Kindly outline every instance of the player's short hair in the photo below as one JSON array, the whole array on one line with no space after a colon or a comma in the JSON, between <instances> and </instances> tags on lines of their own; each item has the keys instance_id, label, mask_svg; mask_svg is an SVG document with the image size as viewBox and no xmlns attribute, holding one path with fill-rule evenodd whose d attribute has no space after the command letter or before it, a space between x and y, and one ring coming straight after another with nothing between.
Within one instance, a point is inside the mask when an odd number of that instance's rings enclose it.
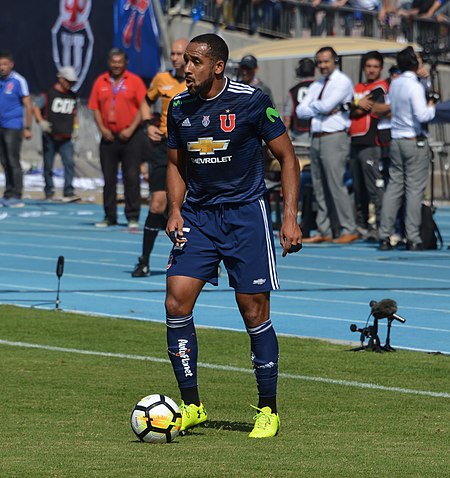
<instances>
[{"instance_id":1,"label":"player's short hair","mask_svg":"<svg viewBox=\"0 0 450 478\"><path fill-rule=\"evenodd\" d=\"M379 62L382 69L384 64L384 60L382 55L380 52L373 50L375 51L370 51L363 55L361 63L362 67L364 68L368 60L375 60Z\"/></svg>"},{"instance_id":2,"label":"player's short hair","mask_svg":"<svg viewBox=\"0 0 450 478\"><path fill-rule=\"evenodd\" d=\"M397 53L397 64L401 72L410 71L416 71L419 65L419 62L417 58L416 54L414 50L411 46L409 46Z\"/></svg>"},{"instance_id":3,"label":"player's short hair","mask_svg":"<svg viewBox=\"0 0 450 478\"><path fill-rule=\"evenodd\" d=\"M108 60L111 60L113 56L123 56L126 62L128 62L128 57L127 53L123 50L119 48L113 48L109 50L108 56Z\"/></svg>"},{"instance_id":4,"label":"player's short hair","mask_svg":"<svg viewBox=\"0 0 450 478\"><path fill-rule=\"evenodd\" d=\"M203 34L194 37L191 41L191 43L202 43L208 45L208 50L207 55L215 62L221 60L226 64L228 60L229 56L229 50L227 45L223 39L219 36L215 34L211 33Z\"/></svg>"},{"instance_id":5,"label":"player's short hair","mask_svg":"<svg viewBox=\"0 0 450 478\"><path fill-rule=\"evenodd\" d=\"M0 51L0 58L5 58L13 62L14 60L12 53L11 53L7 51Z\"/></svg>"}]
</instances>

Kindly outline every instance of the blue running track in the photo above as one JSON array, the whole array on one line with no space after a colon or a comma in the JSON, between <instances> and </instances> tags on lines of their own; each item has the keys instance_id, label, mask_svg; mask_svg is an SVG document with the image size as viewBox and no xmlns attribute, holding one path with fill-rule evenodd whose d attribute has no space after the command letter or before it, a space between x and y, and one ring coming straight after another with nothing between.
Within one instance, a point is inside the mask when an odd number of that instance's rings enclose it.
<instances>
[{"instance_id":1,"label":"blue running track","mask_svg":"<svg viewBox=\"0 0 450 478\"><path fill-rule=\"evenodd\" d=\"M450 354L450 250L446 248L450 241L450 207L439 207L435 216L445 241L444 249L434 251L417 252L397 251L379 252L376 244L359 241L349 245L322 244L305 246L300 253L282 259L278 245L278 269L282 289L272 293L272 319L278 333L359 343L359 333L351 333L349 326L353 323L361 328L372 323L372 317L367 324L370 301L391 298L398 303L398 314L406 318L406 323L393 322L391 344L395 347L416 349ZM151 262L152 276L141 279L131 278L131 272L141 251L142 231L131 233L126 229L124 218L119 216L124 225L99 230L93 224L103 217L102 206L81 204L57 204L29 200L23 209L0 208L0 303L54 309L57 289L56 265L58 256L65 256L64 274L61 280L60 309L142 320L165 321L164 306L165 268L171 244L163 232L158 236ZM244 330L225 271L218 287L206 286L196 305L195 318L196 324L226 329ZM380 338L384 344L387 320L380 320ZM141 227L146 213L145 207L142 212Z\"/></svg>"}]
</instances>

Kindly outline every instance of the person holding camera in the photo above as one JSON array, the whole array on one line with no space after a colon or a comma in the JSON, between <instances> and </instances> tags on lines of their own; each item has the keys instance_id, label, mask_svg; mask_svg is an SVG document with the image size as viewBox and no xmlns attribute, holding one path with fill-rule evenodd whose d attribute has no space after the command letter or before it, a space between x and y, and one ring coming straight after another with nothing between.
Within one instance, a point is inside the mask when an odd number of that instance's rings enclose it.
<instances>
[{"instance_id":1,"label":"person holding camera","mask_svg":"<svg viewBox=\"0 0 450 478\"><path fill-rule=\"evenodd\" d=\"M388 82L381 78L384 63L382 55L377 51L370 51L363 56L361 63L365 81L357 84L354 91L354 99L352 103L350 116L351 120L350 132L351 140L351 167L356 214L356 219L358 231L366 240L377 240L377 229L379 225L384 187L383 175L381 165L381 147L389 142L390 136L384 139L382 133L387 131L378 129L380 119L390 113L390 107L385 100L389 87ZM369 203L373 204L375 211L375 224L369 223Z\"/></svg>"},{"instance_id":2,"label":"person holding camera","mask_svg":"<svg viewBox=\"0 0 450 478\"><path fill-rule=\"evenodd\" d=\"M353 85L351 79L338 69L339 58L332 47L327 46L318 50L315 57L315 62L321 73L321 78L311 84L306 95L295 111L300 119L311 119L311 131L312 135L310 153L313 188L318 208L316 220L318 230L318 234L310 238L305 238L304 243L312 243L333 242L343 244L349 243L358 239L352 201L343 179L349 155L350 148L348 130L350 122L348 109L353 96ZM333 240L332 225L338 237Z\"/></svg>"},{"instance_id":3,"label":"person holding camera","mask_svg":"<svg viewBox=\"0 0 450 478\"><path fill-rule=\"evenodd\" d=\"M391 116L391 160L389 168L389 181L383 199L379 234L380 240L379 249L386 251L392 248L389 238L393 231L397 214L404 197L406 206L405 217L405 228L407 243L407 249L411 251L422 251L423 247L420 234L421 216L421 206L428 177L428 173L431 156L431 151L427 139L426 123L430 122L435 116L435 100L426 98L423 84L419 80L417 73L420 66L420 62L413 48L409 46L397 54L397 64L402 73L399 77L394 79L390 86Z\"/></svg>"}]
</instances>

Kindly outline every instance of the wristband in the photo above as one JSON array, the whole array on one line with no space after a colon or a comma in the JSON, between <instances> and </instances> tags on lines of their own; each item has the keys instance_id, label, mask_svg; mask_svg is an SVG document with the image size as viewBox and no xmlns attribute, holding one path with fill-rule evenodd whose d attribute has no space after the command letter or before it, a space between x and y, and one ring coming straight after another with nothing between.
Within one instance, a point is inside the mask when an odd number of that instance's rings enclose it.
<instances>
[{"instance_id":1,"label":"wristband","mask_svg":"<svg viewBox=\"0 0 450 478\"><path fill-rule=\"evenodd\" d=\"M30 126L26 126L25 125L24 130L30 131L31 129L31 127Z\"/></svg>"},{"instance_id":2,"label":"wristband","mask_svg":"<svg viewBox=\"0 0 450 478\"><path fill-rule=\"evenodd\" d=\"M359 106L359 99L354 99L354 106L357 107Z\"/></svg>"}]
</instances>

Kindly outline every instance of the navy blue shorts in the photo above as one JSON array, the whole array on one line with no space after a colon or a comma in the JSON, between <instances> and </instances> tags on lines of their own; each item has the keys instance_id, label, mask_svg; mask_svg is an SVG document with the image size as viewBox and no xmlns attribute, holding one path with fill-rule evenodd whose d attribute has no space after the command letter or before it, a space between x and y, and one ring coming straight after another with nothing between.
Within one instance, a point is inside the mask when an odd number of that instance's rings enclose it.
<instances>
[{"instance_id":1,"label":"navy blue shorts","mask_svg":"<svg viewBox=\"0 0 450 478\"><path fill-rule=\"evenodd\" d=\"M222 260L228 272L230 286L240 293L256 293L279 289L279 285L276 267L275 250L272 227L268 205L265 199L261 198L251 203L238 205L198 206L186 202L182 209L184 224L183 231L187 241L182 248L173 247L167 267L167 276L189 276L218 286L218 265Z\"/></svg>"}]
</instances>

